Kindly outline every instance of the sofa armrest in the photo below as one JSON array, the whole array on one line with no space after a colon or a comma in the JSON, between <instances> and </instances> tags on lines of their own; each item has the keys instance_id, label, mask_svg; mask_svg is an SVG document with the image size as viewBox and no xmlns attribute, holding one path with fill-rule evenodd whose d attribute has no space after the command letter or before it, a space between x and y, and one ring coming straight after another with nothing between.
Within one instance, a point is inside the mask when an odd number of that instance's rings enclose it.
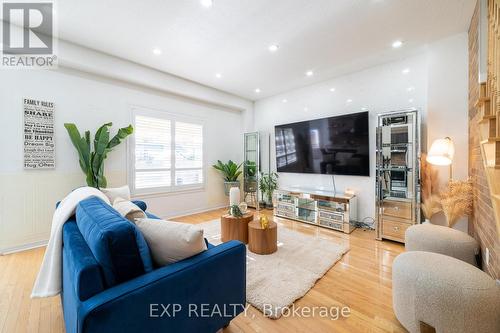
<instances>
[{"instance_id":1,"label":"sofa armrest","mask_svg":"<svg viewBox=\"0 0 500 333\"><path fill-rule=\"evenodd\" d=\"M123 333L145 331L185 332L206 331L217 331L243 310L246 302L246 246L239 241L231 241L207 250L195 256L164 267L111 288L85 301L79 309L79 332L115 331ZM170 309L168 313L164 312L166 308Z\"/></svg>"}]
</instances>

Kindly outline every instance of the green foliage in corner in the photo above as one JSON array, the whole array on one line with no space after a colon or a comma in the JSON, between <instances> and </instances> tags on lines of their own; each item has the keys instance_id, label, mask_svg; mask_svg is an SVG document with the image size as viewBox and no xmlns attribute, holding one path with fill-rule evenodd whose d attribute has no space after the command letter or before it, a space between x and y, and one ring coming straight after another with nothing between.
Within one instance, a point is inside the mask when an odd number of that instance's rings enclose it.
<instances>
[{"instance_id":1,"label":"green foliage in corner","mask_svg":"<svg viewBox=\"0 0 500 333\"><path fill-rule=\"evenodd\" d=\"M68 132L69 136L79 155L79 163L82 170L86 176L87 185L98 189L107 187L107 181L104 175L104 161L109 153L113 148L121 143L125 138L133 133L133 129L132 125L119 129L117 134L110 140L110 134L109 129L113 123L107 123L101 126L97 131L94 138L92 147L90 136L90 131L85 131L83 137L74 123L65 123L64 126Z\"/></svg>"},{"instance_id":2,"label":"green foliage in corner","mask_svg":"<svg viewBox=\"0 0 500 333\"><path fill-rule=\"evenodd\" d=\"M261 178L260 179L259 188L261 191L263 195L267 197L268 203L272 203L273 192L278 188L278 174L274 172L270 172L272 173L263 173Z\"/></svg>"}]
</instances>

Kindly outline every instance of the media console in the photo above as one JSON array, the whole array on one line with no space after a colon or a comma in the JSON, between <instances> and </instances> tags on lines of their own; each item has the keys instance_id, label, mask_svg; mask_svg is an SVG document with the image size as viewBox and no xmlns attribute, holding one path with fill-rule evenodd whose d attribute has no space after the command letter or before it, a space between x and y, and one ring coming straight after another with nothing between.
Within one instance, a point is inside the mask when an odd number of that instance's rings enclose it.
<instances>
[{"instance_id":1,"label":"media console","mask_svg":"<svg viewBox=\"0 0 500 333\"><path fill-rule=\"evenodd\" d=\"M335 230L350 234L355 228L357 220L357 200L355 195L351 194L341 194L331 191L301 188L283 188L275 191L276 203L274 212L274 216L286 218Z\"/></svg>"}]
</instances>

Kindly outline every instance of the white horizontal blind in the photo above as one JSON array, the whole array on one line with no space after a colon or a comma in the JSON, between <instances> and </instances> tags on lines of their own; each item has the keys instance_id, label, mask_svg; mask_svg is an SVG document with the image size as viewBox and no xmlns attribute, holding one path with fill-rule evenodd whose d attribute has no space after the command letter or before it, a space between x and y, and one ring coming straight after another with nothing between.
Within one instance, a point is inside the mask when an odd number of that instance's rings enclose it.
<instances>
[{"instance_id":1,"label":"white horizontal blind","mask_svg":"<svg viewBox=\"0 0 500 333\"><path fill-rule=\"evenodd\" d=\"M135 188L139 189L171 186L171 154L172 145L171 140L171 121L163 119L140 116L136 116L135 121Z\"/></svg>"},{"instance_id":2,"label":"white horizontal blind","mask_svg":"<svg viewBox=\"0 0 500 333\"><path fill-rule=\"evenodd\" d=\"M203 182L203 129L202 125L198 124L176 121L175 126L175 186L202 184Z\"/></svg>"},{"instance_id":3,"label":"white horizontal blind","mask_svg":"<svg viewBox=\"0 0 500 333\"><path fill-rule=\"evenodd\" d=\"M180 190L187 188L196 188L204 184L203 141L203 124L186 121L182 118L172 115L155 113L145 111L141 114L135 113L135 129L133 137L134 143L132 147L135 158L133 164L134 168L132 177L135 193L145 193Z\"/></svg>"}]
</instances>

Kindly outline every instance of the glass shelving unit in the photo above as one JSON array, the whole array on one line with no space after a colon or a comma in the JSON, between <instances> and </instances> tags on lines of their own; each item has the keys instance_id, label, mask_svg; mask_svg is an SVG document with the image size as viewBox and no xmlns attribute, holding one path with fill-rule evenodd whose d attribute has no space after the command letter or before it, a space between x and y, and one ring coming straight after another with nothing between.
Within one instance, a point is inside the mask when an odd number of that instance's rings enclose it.
<instances>
[{"instance_id":1,"label":"glass shelving unit","mask_svg":"<svg viewBox=\"0 0 500 333\"><path fill-rule=\"evenodd\" d=\"M420 118L418 110L413 109L386 113L378 115L377 129L376 166L377 239L388 239L404 243L404 232L411 225L420 222L420 188L419 169L420 147Z\"/></svg>"}]
</instances>

